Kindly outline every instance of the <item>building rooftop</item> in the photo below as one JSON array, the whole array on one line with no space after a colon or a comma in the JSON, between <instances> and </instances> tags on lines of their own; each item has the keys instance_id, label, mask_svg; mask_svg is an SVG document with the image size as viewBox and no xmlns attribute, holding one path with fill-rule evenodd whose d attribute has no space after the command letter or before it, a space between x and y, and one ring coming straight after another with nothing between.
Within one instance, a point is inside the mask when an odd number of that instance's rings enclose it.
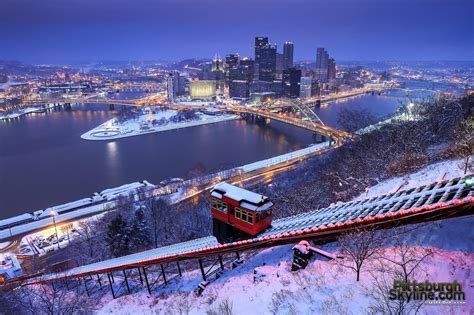
<instances>
[{"instance_id":1,"label":"building rooftop","mask_svg":"<svg viewBox=\"0 0 474 315\"><path fill-rule=\"evenodd\" d=\"M244 202L251 203L257 205L261 204L267 201L268 199L266 196L259 194L253 192L230 184L223 182L218 184L213 188L211 192L212 196L219 198L222 198L222 196L226 196L228 198L235 200L239 202Z\"/></svg>"}]
</instances>

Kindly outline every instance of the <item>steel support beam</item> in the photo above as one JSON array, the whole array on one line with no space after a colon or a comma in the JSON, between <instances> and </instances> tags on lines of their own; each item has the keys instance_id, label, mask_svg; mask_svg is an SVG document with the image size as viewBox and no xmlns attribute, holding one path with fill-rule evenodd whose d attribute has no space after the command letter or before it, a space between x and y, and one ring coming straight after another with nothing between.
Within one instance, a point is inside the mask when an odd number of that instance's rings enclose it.
<instances>
[{"instance_id":1,"label":"steel support beam","mask_svg":"<svg viewBox=\"0 0 474 315\"><path fill-rule=\"evenodd\" d=\"M88 297L90 297L90 295L86 280L84 277L83 280L86 292Z\"/></svg>"},{"instance_id":2,"label":"steel support beam","mask_svg":"<svg viewBox=\"0 0 474 315\"><path fill-rule=\"evenodd\" d=\"M204 270L203 263L201 259L198 259L199 264L202 275L204 281L208 281L206 279L206 275Z\"/></svg>"},{"instance_id":3,"label":"steel support beam","mask_svg":"<svg viewBox=\"0 0 474 315\"><path fill-rule=\"evenodd\" d=\"M222 270L224 270L224 265L223 260L221 255L218 256L218 257L221 269Z\"/></svg>"},{"instance_id":4,"label":"steel support beam","mask_svg":"<svg viewBox=\"0 0 474 315\"><path fill-rule=\"evenodd\" d=\"M181 278L182 274L181 268L179 262L179 261L176 261L178 270L179 277L180 276Z\"/></svg>"},{"instance_id":5,"label":"steel support beam","mask_svg":"<svg viewBox=\"0 0 474 315\"><path fill-rule=\"evenodd\" d=\"M162 264L160 264L162 274L165 285L166 285L168 284L167 279L166 277L164 268Z\"/></svg>"},{"instance_id":6,"label":"steel support beam","mask_svg":"<svg viewBox=\"0 0 474 315\"><path fill-rule=\"evenodd\" d=\"M123 273L126 285L127 290L130 295L130 289L127 276L126 271L124 268Z\"/></svg>"},{"instance_id":7,"label":"steel support beam","mask_svg":"<svg viewBox=\"0 0 474 315\"><path fill-rule=\"evenodd\" d=\"M144 266L143 268L143 272L147 288L149 294L151 295L151 291L148 279L146 272L146 270Z\"/></svg>"},{"instance_id":8,"label":"steel support beam","mask_svg":"<svg viewBox=\"0 0 474 315\"><path fill-rule=\"evenodd\" d=\"M110 273L107 273L108 278L109 286L110 287L113 298L113 299L117 298L115 296L115 293L113 287Z\"/></svg>"},{"instance_id":9,"label":"steel support beam","mask_svg":"<svg viewBox=\"0 0 474 315\"><path fill-rule=\"evenodd\" d=\"M141 285L143 285L143 280L141 272L139 267L136 269L138 270L139 278Z\"/></svg>"}]
</instances>

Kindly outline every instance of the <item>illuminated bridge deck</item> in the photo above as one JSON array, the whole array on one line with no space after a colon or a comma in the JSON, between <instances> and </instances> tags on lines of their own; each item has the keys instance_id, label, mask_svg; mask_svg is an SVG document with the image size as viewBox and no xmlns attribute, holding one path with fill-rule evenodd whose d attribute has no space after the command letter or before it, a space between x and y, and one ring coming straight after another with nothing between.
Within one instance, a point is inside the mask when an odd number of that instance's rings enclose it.
<instances>
[{"instance_id":1,"label":"illuminated bridge deck","mask_svg":"<svg viewBox=\"0 0 474 315\"><path fill-rule=\"evenodd\" d=\"M233 252L266 247L288 243L293 243L303 239L321 239L334 238L341 233L354 228L372 226L378 228L400 224L413 223L459 215L473 215L474 203L474 187L465 184L466 177L430 184L369 199L334 204L329 207L285 218L274 220L271 227L254 238L220 245L215 238L211 236L146 251L139 253L75 268L59 273L46 275L30 280L27 284L70 278L72 279L95 274L122 270L175 261L212 256Z\"/></svg>"}]
</instances>

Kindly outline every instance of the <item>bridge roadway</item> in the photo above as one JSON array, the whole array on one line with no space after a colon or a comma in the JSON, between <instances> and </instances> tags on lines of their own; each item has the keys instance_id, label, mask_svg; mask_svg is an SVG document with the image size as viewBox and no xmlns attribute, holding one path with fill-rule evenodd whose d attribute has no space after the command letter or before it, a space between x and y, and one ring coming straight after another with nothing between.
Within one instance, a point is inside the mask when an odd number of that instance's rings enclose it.
<instances>
[{"instance_id":1,"label":"bridge roadway","mask_svg":"<svg viewBox=\"0 0 474 315\"><path fill-rule=\"evenodd\" d=\"M219 256L222 260L222 255L260 248L297 242L301 240L333 240L342 233L358 228L373 228L377 229L413 223L417 223L463 215L474 215L474 186L466 184L466 177L430 184L411 189L383 195L369 199L332 204L329 207L272 221L271 227L253 238L229 243L221 244L212 236L206 237L108 260L78 267L62 272L37 276L23 282L23 285L42 283L61 280L85 280L85 277L106 273L113 278L113 272L131 270L135 268L143 268L160 264L187 260L198 259L203 270L201 259Z\"/></svg>"},{"instance_id":2,"label":"bridge roadway","mask_svg":"<svg viewBox=\"0 0 474 315\"><path fill-rule=\"evenodd\" d=\"M255 115L255 116L272 119L288 124L303 128L322 135L331 139L335 140L336 143L340 143L350 137L351 133L327 126L319 122L309 120L307 121L289 116L281 113L273 113L267 110L251 107L232 105L183 105L166 103L160 106L178 110L184 110L195 109L199 110L206 109L218 109L239 114ZM150 105L140 104L141 99L135 100L120 100L87 98L85 99L72 99L68 100L64 99L33 101L39 103L74 103L93 104L100 103L131 106L148 106ZM289 102L289 106L292 106Z\"/></svg>"}]
</instances>

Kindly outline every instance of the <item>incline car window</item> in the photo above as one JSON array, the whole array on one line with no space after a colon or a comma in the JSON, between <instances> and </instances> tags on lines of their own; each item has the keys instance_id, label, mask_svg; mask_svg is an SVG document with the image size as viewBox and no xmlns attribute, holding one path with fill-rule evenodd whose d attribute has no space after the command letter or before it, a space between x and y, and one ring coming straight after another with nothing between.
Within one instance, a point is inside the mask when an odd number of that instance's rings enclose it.
<instances>
[{"instance_id":1,"label":"incline car window","mask_svg":"<svg viewBox=\"0 0 474 315\"><path fill-rule=\"evenodd\" d=\"M217 210L222 211L222 212L227 213L227 203L224 202L220 200L213 198L211 200L212 209L213 208Z\"/></svg>"},{"instance_id":2,"label":"incline car window","mask_svg":"<svg viewBox=\"0 0 474 315\"><path fill-rule=\"evenodd\" d=\"M235 216L236 218L249 223L252 224L253 224L253 213L240 208L236 208L235 211Z\"/></svg>"}]
</instances>

